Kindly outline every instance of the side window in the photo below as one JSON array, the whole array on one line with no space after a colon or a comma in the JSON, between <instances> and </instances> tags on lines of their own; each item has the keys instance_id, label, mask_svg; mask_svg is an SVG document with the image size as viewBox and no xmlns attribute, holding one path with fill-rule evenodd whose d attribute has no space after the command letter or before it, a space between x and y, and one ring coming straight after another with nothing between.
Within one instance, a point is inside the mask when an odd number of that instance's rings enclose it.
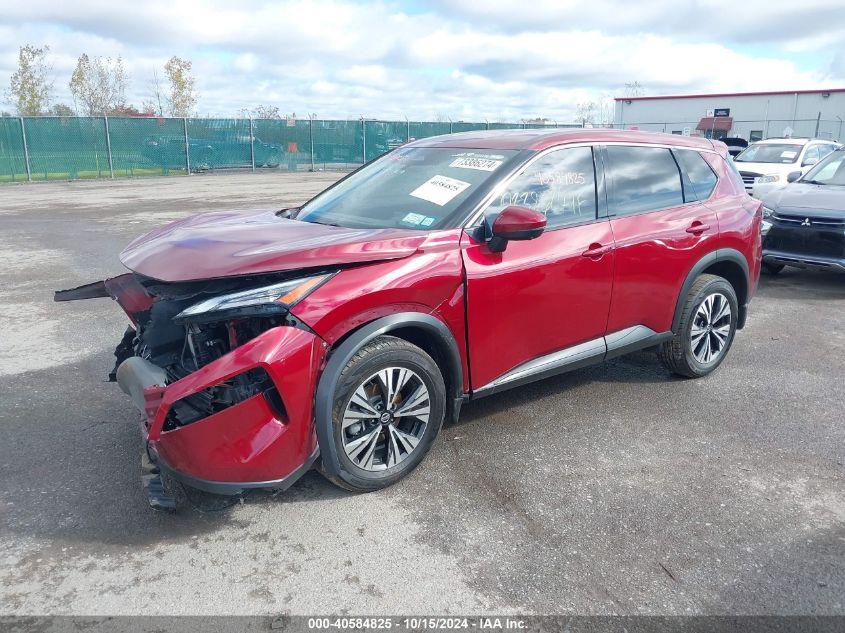
<instances>
[{"instance_id":1,"label":"side window","mask_svg":"<svg viewBox=\"0 0 845 633\"><path fill-rule=\"evenodd\" d=\"M812 165L819 162L819 145L810 145L806 150L802 162L802 166Z\"/></svg>"},{"instance_id":2,"label":"side window","mask_svg":"<svg viewBox=\"0 0 845 633\"><path fill-rule=\"evenodd\" d=\"M734 186L735 193L740 194L746 193L744 182L735 162L732 158L723 158L724 161L728 169L728 173Z\"/></svg>"},{"instance_id":3,"label":"side window","mask_svg":"<svg viewBox=\"0 0 845 633\"><path fill-rule=\"evenodd\" d=\"M606 150L609 164L608 168L611 184L611 193L609 203L609 210L612 215L627 215L682 205L684 201L683 197L680 172L670 150L663 148L628 146L608 146Z\"/></svg>"},{"instance_id":4,"label":"side window","mask_svg":"<svg viewBox=\"0 0 845 633\"><path fill-rule=\"evenodd\" d=\"M596 219L596 185L592 149L588 147L577 147L551 152L531 164L525 171L515 178L500 196L496 198L486 210L486 214L496 214L506 207L512 205L528 207L543 213L547 216L547 230Z\"/></svg>"},{"instance_id":5,"label":"side window","mask_svg":"<svg viewBox=\"0 0 845 633\"><path fill-rule=\"evenodd\" d=\"M749 134L749 142L754 142L759 141L763 139L763 134L762 130L752 130Z\"/></svg>"},{"instance_id":6,"label":"side window","mask_svg":"<svg viewBox=\"0 0 845 633\"><path fill-rule=\"evenodd\" d=\"M707 200L717 184L717 176L698 151L683 149L675 149L674 153L685 175L684 182L684 196L686 201L699 200Z\"/></svg>"}]
</instances>

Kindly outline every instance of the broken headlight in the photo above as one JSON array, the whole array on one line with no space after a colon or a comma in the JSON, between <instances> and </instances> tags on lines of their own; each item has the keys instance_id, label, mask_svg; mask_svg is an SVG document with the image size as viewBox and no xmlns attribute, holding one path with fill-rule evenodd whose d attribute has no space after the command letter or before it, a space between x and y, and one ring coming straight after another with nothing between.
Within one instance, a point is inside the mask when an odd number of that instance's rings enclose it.
<instances>
[{"instance_id":1,"label":"broken headlight","mask_svg":"<svg viewBox=\"0 0 845 633\"><path fill-rule=\"evenodd\" d=\"M173 321L212 321L243 316L262 316L283 313L331 277L331 274L321 274L314 276L294 279L274 284L213 297L193 304L176 315Z\"/></svg>"}]
</instances>

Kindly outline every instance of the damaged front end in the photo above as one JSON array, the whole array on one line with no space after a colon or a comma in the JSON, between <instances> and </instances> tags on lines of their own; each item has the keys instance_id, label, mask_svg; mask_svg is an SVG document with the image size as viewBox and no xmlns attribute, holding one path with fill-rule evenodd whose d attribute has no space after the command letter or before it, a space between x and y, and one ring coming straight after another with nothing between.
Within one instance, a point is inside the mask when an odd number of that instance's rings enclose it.
<instances>
[{"instance_id":1,"label":"damaged front end","mask_svg":"<svg viewBox=\"0 0 845 633\"><path fill-rule=\"evenodd\" d=\"M333 276L334 270L317 270L303 277L302 272L181 282L164 282L131 273L55 294L56 302L109 296L120 304L132 323L115 350L116 362L110 376L131 398L141 413L141 428L151 462L186 484L215 493L236 494L250 487L286 487L310 467L318 453L312 423L312 403L316 377L326 348L322 340L290 313L290 307Z\"/></svg>"}]
</instances>

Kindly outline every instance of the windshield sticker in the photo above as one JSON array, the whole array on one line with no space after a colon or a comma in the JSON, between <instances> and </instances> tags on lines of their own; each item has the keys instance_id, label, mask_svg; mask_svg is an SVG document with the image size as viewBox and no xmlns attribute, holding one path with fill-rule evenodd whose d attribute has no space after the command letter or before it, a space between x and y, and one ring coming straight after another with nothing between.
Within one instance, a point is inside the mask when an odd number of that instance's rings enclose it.
<instances>
[{"instance_id":1,"label":"windshield sticker","mask_svg":"<svg viewBox=\"0 0 845 633\"><path fill-rule=\"evenodd\" d=\"M452 161L449 166L455 168L472 169L491 172L496 170L502 164L502 160L478 156L467 155L459 157Z\"/></svg>"},{"instance_id":2,"label":"windshield sticker","mask_svg":"<svg viewBox=\"0 0 845 633\"><path fill-rule=\"evenodd\" d=\"M426 227L431 226L435 222L436 218L431 216L427 216L420 214L411 212L402 218L401 222L413 225Z\"/></svg>"},{"instance_id":3,"label":"windshield sticker","mask_svg":"<svg viewBox=\"0 0 845 633\"><path fill-rule=\"evenodd\" d=\"M451 178L441 175L434 176L410 193L411 196L428 201L442 207L472 184L471 183Z\"/></svg>"},{"instance_id":4,"label":"windshield sticker","mask_svg":"<svg viewBox=\"0 0 845 633\"><path fill-rule=\"evenodd\" d=\"M474 152L459 152L461 153L452 154L452 157L456 158L461 157L472 157L495 160L504 160L505 156L498 154L490 154Z\"/></svg>"},{"instance_id":5,"label":"windshield sticker","mask_svg":"<svg viewBox=\"0 0 845 633\"><path fill-rule=\"evenodd\" d=\"M421 214L410 212L403 217L401 221L408 224L417 225L422 224L420 223L427 217Z\"/></svg>"},{"instance_id":6,"label":"windshield sticker","mask_svg":"<svg viewBox=\"0 0 845 633\"><path fill-rule=\"evenodd\" d=\"M797 156L797 152L793 151L784 151L781 153L781 157L784 158L793 159Z\"/></svg>"}]
</instances>

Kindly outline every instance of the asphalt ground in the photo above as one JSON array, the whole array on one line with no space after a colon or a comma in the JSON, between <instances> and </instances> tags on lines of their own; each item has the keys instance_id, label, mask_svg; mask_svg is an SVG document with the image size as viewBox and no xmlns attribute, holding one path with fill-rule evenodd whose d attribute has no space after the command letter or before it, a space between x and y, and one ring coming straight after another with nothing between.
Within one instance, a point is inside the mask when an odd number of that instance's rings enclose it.
<instances>
[{"instance_id":1,"label":"asphalt ground","mask_svg":"<svg viewBox=\"0 0 845 633\"><path fill-rule=\"evenodd\" d=\"M115 385L104 382L127 319L109 299L53 304L52 292L122 272L116 254L131 238L163 222L205 209L283 207L303 200L331 183L338 174L249 173L114 181L1 186L0 196L0 614L399 614L430 613L681 614L845 614L845 363L845 276L786 269L779 277L764 277L743 329L721 369L703 381L673 379L649 353L640 353L467 404L459 423L445 428L428 458L414 474L390 489L366 495L346 494L312 472L283 494L253 493L232 505L210 496L181 494L177 513L151 511L139 482L140 441L131 404Z\"/></svg>"}]
</instances>

